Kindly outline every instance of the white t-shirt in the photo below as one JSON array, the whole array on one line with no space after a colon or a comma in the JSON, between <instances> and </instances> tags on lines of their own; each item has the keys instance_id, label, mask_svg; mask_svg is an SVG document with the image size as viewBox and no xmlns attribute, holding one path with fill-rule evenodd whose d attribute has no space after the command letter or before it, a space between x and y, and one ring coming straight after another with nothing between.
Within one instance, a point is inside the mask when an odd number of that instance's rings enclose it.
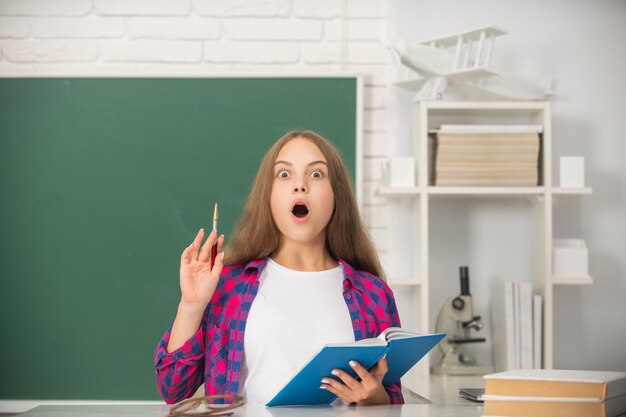
<instances>
[{"instance_id":1,"label":"white t-shirt","mask_svg":"<svg viewBox=\"0 0 626 417\"><path fill-rule=\"evenodd\" d=\"M354 334L348 309L342 294L343 290L343 271L341 265L330 270L315 272L305 272L288 269L269 259L259 278L259 288L248 315L244 337L244 359L242 366L240 392L246 397L246 402L264 404L271 400L298 371L327 343L354 342Z\"/></svg>"}]
</instances>

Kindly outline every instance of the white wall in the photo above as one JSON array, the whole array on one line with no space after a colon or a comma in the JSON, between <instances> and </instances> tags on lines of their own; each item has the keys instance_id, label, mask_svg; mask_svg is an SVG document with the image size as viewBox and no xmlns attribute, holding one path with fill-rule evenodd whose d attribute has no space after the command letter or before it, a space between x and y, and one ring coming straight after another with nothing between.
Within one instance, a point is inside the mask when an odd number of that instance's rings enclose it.
<instances>
[{"instance_id":1,"label":"white wall","mask_svg":"<svg viewBox=\"0 0 626 417\"><path fill-rule=\"evenodd\" d=\"M564 0L543 1L461 0L397 0L390 3L390 38L400 37L414 41L488 25L498 25L510 34L497 39L493 59L494 68L540 82L544 76L556 78L557 96L553 98L553 183L558 185L558 156L585 155L587 184L593 187L593 196L560 198L554 213L554 237L581 237L586 240L590 255L590 273L596 281L593 286L560 286L555 288L555 344L554 367L607 370L626 370L626 200L626 11L626 2L605 0L595 2ZM468 264L477 314L488 317L489 283L497 279L528 279L530 273L526 261L530 248L529 205L523 201L464 201L462 205L437 200L434 205L431 229L431 283L431 316L433 320L445 298L459 293L458 265ZM392 89L390 130L405 146L409 141L411 95ZM489 360L488 346L473 349L481 361ZM520 256L511 260L510 251L517 251Z\"/></svg>"}]
</instances>

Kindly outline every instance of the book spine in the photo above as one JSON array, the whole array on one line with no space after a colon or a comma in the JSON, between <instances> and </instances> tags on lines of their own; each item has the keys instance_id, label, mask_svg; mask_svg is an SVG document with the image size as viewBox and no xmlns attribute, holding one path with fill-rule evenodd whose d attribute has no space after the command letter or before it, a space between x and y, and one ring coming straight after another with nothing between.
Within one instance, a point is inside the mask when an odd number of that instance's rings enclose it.
<instances>
[{"instance_id":1,"label":"book spine","mask_svg":"<svg viewBox=\"0 0 626 417\"><path fill-rule=\"evenodd\" d=\"M497 295L492 302L493 342L493 351L495 371L500 372L515 369L515 350L513 314L513 282L509 281L498 282Z\"/></svg>"},{"instance_id":2,"label":"book spine","mask_svg":"<svg viewBox=\"0 0 626 417\"><path fill-rule=\"evenodd\" d=\"M441 162L437 167L437 171L441 172L446 171L459 171L490 172L526 171L537 172L537 164L532 162L493 162L487 163L465 162Z\"/></svg>"},{"instance_id":3,"label":"book spine","mask_svg":"<svg viewBox=\"0 0 626 417\"><path fill-rule=\"evenodd\" d=\"M442 178L512 178L533 179L538 177L536 170L525 170L497 171L481 170L483 171L475 170L437 170L437 177Z\"/></svg>"},{"instance_id":4,"label":"book spine","mask_svg":"<svg viewBox=\"0 0 626 417\"><path fill-rule=\"evenodd\" d=\"M472 155L476 154L480 155L483 154L489 155L496 154L496 155L503 154L507 155L524 154L528 154L530 153L538 155L539 150L539 146L498 146L486 145L464 146L445 146L439 145L437 149L437 155L458 154L468 154Z\"/></svg>"},{"instance_id":5,"label":"book spine","mask_svg":"<svg viewBox=\"0 0 626 417\"><path fill-rule=\"evenodd\" d=\"M440 143L469 143L482 142L507 143L514 143L518 142L531 143L539 142L540 137L538 133L479 133L457 134L440 133L437 134L437 138Z\"/></svg>"},{"instance_id":6,"label":"book spine","mask_svg":"<svg viewBox=\"0 0 626 417\"><path fill-rule=\"evenodd\" d=\"M521 369L531 369L533 366L533 321L532 298L532 287L530 282L520 282L520 320L521 350Z\"/></svg>"},{"instance_id":7,"label":"book spine","mask_svg":"<svg viewBox=\"0 0 626 417\"><path fill-rule=\"evenodd\" d=\"M542 125L472 125L450 124L442 124L439 130L440 133L469 134L496 133L540 133L544 130Z\"/></svg>"},{"instance_id":8,"label":"book spine","mask_svg":"<svg viewBox=\"0 0 626 417\"><path fill-rule=\"evenodd\" d=\"M521 153L513 153L509 154L503 153L479 154L449 153L445 153L438 155L437 162L439 164L457 164L461 163L466 164L486 164L531 163L536 165L538 161L538 152L525 152Z\"/></svg>"},{"instance_id":9,"label":"book spine","mask_svg":"<svg viewBox=\"0 0 626 417\"><path fill-rule=\"evenodd\" d=\"M514 282L513 291L514 297L514 320L515 342L515 369L521 369L521 336L520 313L520 290L518 282Z\"/></svg>"},{"instance_id":10,"label":"book spine","mask_svg":"<svg viewBox=\"0 0 626 417\"><path fill-rule=\"evenodd\" d=\"M484 404L483 415L488 416L496 416L525 417L529 416L538 417L608 417L605 412L604 403L559 402L514 401L485 400Z\"/></svg>"},{"instance_id":11,"label":"book spine","mask_svg":"<svg viewBox=\"0 0 626 417\"><path fill-rule=\"evenodd\" d=\"M533 367L536 369L542 369L543 343L543 300L541 295L534 295L533 298Z\"/></svg>"},{"instance_id":12,"label":"book spine","mask_svg":"<svg viewBox=\"0 0 626 417\"><path fill-rule=\"evenodd\" d=\"M521 186L537 186L537 180L529 179L435 179L434 184L436 186Z\"/></svg>"}]
</instances>

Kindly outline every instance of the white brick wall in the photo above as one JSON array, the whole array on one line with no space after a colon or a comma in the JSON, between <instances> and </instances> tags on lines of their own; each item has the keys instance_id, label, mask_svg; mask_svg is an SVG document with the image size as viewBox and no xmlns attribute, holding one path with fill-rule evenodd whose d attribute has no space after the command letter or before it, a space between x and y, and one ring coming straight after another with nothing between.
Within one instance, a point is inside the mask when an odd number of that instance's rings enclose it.
<instances>
[{"instance_id":1,"label":"white brick wall","mask_svg":"<svg viewBox=\"0 0 626 417\"><path fill-rule=\"evenodd\" d=\"M36 0L0 0L0 76L49 75L126 75L229 74L233 75L264 74L305 74L347 72L363 74L365 86L364 97L365 208L363 216L382 253L386 244L381 240L386 226L385 201L374 193L381 181L381 163L387 155L387 53L382 44L387 28L387 1L383 0Z\"/></svg>"},{"instance_id":2,"label":"white brick wall","mask_svg":"<svg viewBox=\"0 0 626 417\"><path fill-rule=\"evenodd\" d=\"M94 5L95 13L100 15L121 16L162 16L166 17L173 16L184 16L189 14L191 10L191 0L94 0Z\"/></svg>"},{"instance_id":3,"label":"white brick wall","mask_svg":"<svg viewBox=\"0 0 626 417\"><path fill-rule=\"evenodd\" d=\"M377 41L384 38L386 30L386 20L380 19L355 19L346 20L340 19L332 19L325 22L325 36L326 40L335 41L341 41L343 35L342 31L345 31L345 35L348 40L352 42L359 41Z\"/></svg>"},{"instance_id":4,"label":"white brick wall","mask_svg":"<svg viewBox=\"0 0 626 417\"><path fill-rule=\"evenodd\" d=\"M347 0L347 16L351 18L387 18L387 1L381 0Z\"/></svg>"},{"instance_id":5,"label":"white brick wall","mask_svg":"<svg viewBox=\"0 0 626 417\"><path fill-rule=\"evenodd\" d=\"M88 16L80 18L51 17L29 19L32 29L32 37L41 39L56 38L64 39L73 38L90 38L94 39L119 38L123 36L126 32L126 25L124 19L118 18L104 18L97 16Z\"/></svg>"},{"instance_id":6,"label":"white brick wall","mask_svg":"<svg viewBox=\"0 0 626 417\"><path fill-rule=\"evenodd\" d=\"M133 17L126 19L127 29L126 36L130 39L155 39L178 40L215 40L220 39L222 32L222 24L220 20L216 18L209 18L194 16L189 16L185 17L171 17L166 19L162 18L146 17Z\"/></svg>"},{"instance_id":7,"label":"white brick wall","mask_svg":"<svg viewBox=\"0 0 626 417\"><path fill-rule=\"evenodd\" d=\"M340 17L344 14L343 11L344 5L341 1L333 0L293 0L293 12L294 16L304 18L317 18L324 19Z\"/></svg>"},{"instance_id":8,"label":"white brick wall","mask_svg":"<svg viewBox=\"0 0 626 417\"><path fill-rule=\"evenodd\" d=\"M101 41L101 54L100 59L104 62L155 62L196 63L202 61L202 42L198 41L147 40L116 40L114 41Z\"/></svg>"},{"instance_id":9,"label":"white brick wall","mask_svg":"<svg viewBox=\"0 0 626 417\"><path fill-rule=\"evenodd\" d=\"M0 37L4 39L9 38L25 38L30 36L31 30L31 25L29 19L20 17L0 17Z\"/></svg>"},{"instance_id":10,"label":"white brick wall","mask_svg":"<svg viewBox=\"0 0 626 417\"><path fill-rule=\"evenodd\" d=\"M194 9L198 14L202 15L218 17L252 17L256 18L279 17L289 17L291 13L291 0L223 0L194 0Z\"/></svg>"},{"instance_id":11,"label":"white brick wall","mask_svg":"<svg viewBox=\"0 0 626 417\"><path fill-rule=\"evenodd\" d=\"M298 43L294 42L243 42L215 41L215 42L205 42L205 60L208 62L214 62L255 63L288 63L297 64L299 60L300 51Z\"/></svg>"},{"instance_id":12,"label":"white brick wall","mask_svg":"<svg viewBox=\"0 0 626 417\"><path fill-rule=\"evenodd\" d=\"M74 62L91 62L97 59L99 53L98 42L90 40L29 40L14 42L8 42L3 44L3 58L9 61L17 63L52 63L67 62L68 64Z\"/></svg>"},{"instance_id":13,"label":"white brick wall","mask_svg":"<svg viewBox=\"0 0 626 417\"><path fill-rule=\"evenodd\" d=\"M91 0L65 0L57 1L35 0L0 0L0 16L85 16L93 11L93 5Z\"/></svg>"},{"instance_id":14,"label":"white brick wall","mask_svg":"<svg viewBox=\"0 0 626 417\"><path fill-rule=\"evenodd\" d=\"M321 21L317 20L313 20L274 18L263 19L245 18L240 19L230 19L224 21L223 30L224 37L230 40L234 40L253 41L257 40L296 41L320 41L322 37L322 31L323 27Z\"/></svg>"}]
</instances>

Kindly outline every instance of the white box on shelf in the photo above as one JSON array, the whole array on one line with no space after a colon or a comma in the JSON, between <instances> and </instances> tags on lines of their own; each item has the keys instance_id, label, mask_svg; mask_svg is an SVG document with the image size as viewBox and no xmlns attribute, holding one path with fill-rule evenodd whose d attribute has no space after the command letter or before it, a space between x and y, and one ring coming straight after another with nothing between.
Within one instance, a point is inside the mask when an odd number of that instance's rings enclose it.
<instances>
[{"instance_id":1,"label":"white box on shelf","mask_svg":"<svg viewBox=\"0 0 626 417\"><path fill-rule=\"evenodd\" d=\"M391 187L415 187L415 161L413 157L391 157L389 163L389 179Z\"/></svg>"},{"instance_id":2,"label":"white box on shelf","mask_svg":"<svg viewBox=\"0 0 626 417\"><path fill-rule=\"evenodd\" d=\"M588 278L588 250L583 239L554 239L553 250L553 276L564 278Z\"/></svg>"},{"instance_id":3,"label":"white box on shelf","mask_svg":"<svg viewBox=\"0 0 626 417\"><path fill-rule=\"evenodd\" d=\"M580 188L584 187L585 180L584 157L580 156L562 156L560 159L560 186L564 188Z\"/></svg>"}]
</instances>

